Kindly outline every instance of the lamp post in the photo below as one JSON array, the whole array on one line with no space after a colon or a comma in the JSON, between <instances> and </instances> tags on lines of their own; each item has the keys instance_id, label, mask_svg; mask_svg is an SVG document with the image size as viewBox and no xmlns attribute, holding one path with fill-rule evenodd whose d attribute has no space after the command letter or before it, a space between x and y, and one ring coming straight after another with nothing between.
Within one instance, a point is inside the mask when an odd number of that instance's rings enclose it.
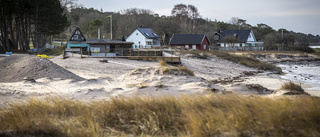
<instances>
[{"instance_id":1,"label":"lamp post","mask_svg":"<svg viewBox=\"0 0 320 137\"><path fill-rule=\"evenodd\" d=\"M107 17L110 17L110 27L111 39L112 41L112 15L111 15Z\"/></svg>"}]
</instances>

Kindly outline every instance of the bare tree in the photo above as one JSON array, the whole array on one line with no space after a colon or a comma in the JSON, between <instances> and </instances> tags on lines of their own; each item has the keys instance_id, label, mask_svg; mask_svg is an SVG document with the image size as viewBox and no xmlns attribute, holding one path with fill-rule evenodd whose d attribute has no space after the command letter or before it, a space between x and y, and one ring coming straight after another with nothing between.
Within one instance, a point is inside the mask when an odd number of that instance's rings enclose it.
<instances>
[{"instance_id":1,"label":"bare tree","mask_svg":"<svg viewBox=\"0 0 320 137\"><path fill-rule=\"evenodd\" d=\"M230 24L234 25L238 27L237 29L248 28L250 28L252 26L248 24L247 25L246 20L238 18L239 17L232 17L230 21Z\"/></svg>"},{"instance_id":2,"label":"bare tree","mask_svg":"<svg viewBox=\"0 0 320 137\"><path fill-rule=\"evenodd\" d=\"M190 29L185 32L189 33L193 33L197 25L197 20L200 16L200 15L197 8L193 5L179 4L175 5L171 12L172 16L176 17L179 21L180 25L181 23L181 28L187 28Z\"/></svg>"},{"instance_id":3,"label":"bare tree","mask_svg":"<svg viewBox=\"0 0 320 137\"><path fill-rule=\"evenodd\" d=\"M235 35L229 35L225 37L224 42L225 42L231 46L231 48L234 48L236 43L239 43L239 38Z\"/></svg>"}]
</instances>

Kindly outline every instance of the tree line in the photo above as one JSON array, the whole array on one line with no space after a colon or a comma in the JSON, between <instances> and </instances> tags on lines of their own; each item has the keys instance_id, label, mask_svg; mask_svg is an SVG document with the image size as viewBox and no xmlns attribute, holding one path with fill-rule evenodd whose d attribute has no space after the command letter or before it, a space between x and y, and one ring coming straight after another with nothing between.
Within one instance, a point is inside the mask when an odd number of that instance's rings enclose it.
<instances>
[{"instance_id":1,"label":"tree line","mask_svg":"<svg viewBox=\"0 0 320 137\"><path fill-rule=\"evenodd\" d=\"M229 22L225 22L203 18L196 7L194 5L182 4L177 4L172 7L171 16L159 16L159 14L155 13L151 10L134 8L122 10L118 12L102 12L104 11L91 8L87 8L79 7L71 9L68 13L68 17L73 27L79 26L88 38L97 38L97 29L101 28L101 35L105 38L110 38L110 19L106 16L113 15L113 38L121 40L124 37L128 37L137 27L151 28L159 35L161 36L161 42L163 45L167 45L173 33L187 33L206 34L211 42L214 42L214 33L217 32L229 29L234 30L242 29L249 30L253 30L254 33L257 40L265 43L265 49L270 50L277 50L280 48L289 50L299 46L308 46L309 43L319 43L320 39L319 35L316 35L299 33L283 29L276 30L266 24L262 23L253 26L247 23L245 19L241 19L237 17L232 17ZM72 26L69 29L69 34L72 33ZM64 35L65 37L69 35Z\"/></svg>"},{"instance_id":2,"label":"tree line","mask_svg":"<svg viewBox=\"0 0 320 137\"><path fill-rule=\"evenodd\" d=\"M50 37L61 33L69 26L69 22L67 17L65 13L65 9L61 5L61 0L5 0L1 0L0 5L0 51L15 51L19 50L22 52L26 52L30 47L30 43L36 47L42 47L45 43L49 41Z\"/></svg>"},{"instance_id":3,"label":"tree line","mask_svg":"<svg viewBox=\"0 0 320 137\"><path fill-rule=\"evenodd\" d=\"M101 9L85 8L74 1L76 0L48 0L44 1L38 0L2 0L0 3L0 51L19 50L23 52L30 48L30 43L36 47L42 46L52 38L62 40L68 40L76 27L80 27L82 31L87 38L98 38L97 30L101 29L101 38L110 38L110 18L107 17L112 15L112 26L113 38L120 40L128 36L137 28L141 27L148 28L152 28L157 34L161 36L161 44L167 45L172 35L176 33L185 33L206 34L211 42L214 42L214 33L228 29L248 29L253 30L257 40L265 43L265 49L270 50L277 50L280 46L289 49L295 46L306 46L310 43L316 43L320 42L320 37L309 34L298 33L284 29L276 30L265 24L261 23L254 26L247 24L245 19L241 19L236 17L231 18L229 22L225 22L203 18L195 6L186 4L177 4L173 6L170 16L161 16L151 10L134 8L126 9L116 12L105 12Z\"/></svg>"}]
</instances>

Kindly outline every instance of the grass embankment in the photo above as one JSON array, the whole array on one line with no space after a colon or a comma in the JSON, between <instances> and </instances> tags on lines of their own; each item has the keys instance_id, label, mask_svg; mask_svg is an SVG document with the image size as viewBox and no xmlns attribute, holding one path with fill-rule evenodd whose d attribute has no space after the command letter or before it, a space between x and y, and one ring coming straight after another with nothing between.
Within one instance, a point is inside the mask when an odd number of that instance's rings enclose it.
<instances>
[{"instance_id":1,"label":"grass embankment","mask_svg":"<svg viewBox=\"0 0 320 137\"><path fill-rule=\"evenodd\" d=\"M282 69L266 62L261 61L252 57L237 55L230 54L226 52L220 51L212 51L208 52L198 51L182 51L179 53L184 54L191 54L196 57L199 58L205 59L211 56L212 55L214 55L220 58L221 58L237 63L250 67L256 68L262 70L276 71L280 73L282 73Z\"/></svg>"},{"instance_id":2,"label":"grass embankment","mask_svg":"<svg viewBox=\"0 0 320 137\"><path fill-rule=\"evenodd\" d=\"M203 96L189 97L187 96L178 98L170 97L155 98L113 99L110 101L100 101L87 103L66 99L53 98L41 101L33 99L24 104L13 104L5 108L0 109L0 136L73 136L144 136L148 135L155 136L218 136L320 136L320 101L318 98L306 97L284 98L274 99L259 97L242 97L230 95L221 95L219 96L209 95L205 97Z\"/></svg>"},{"instance_id":3,"label":"grass embankment","mask_svg":"<svg viewBox=\"0 0 320 137\"><path fill-rule=\"evenodd\" d=\"M309 94L305 92L303 88L299 85L294 83L295 82L289 81L291 82L284 83L280 89L282 90L286 90L290 92L286 93L286 95L299 95L303 94L307 95Z\"/></svg>"},{"instance_id":4,"label":"grass embankment","mask_svg":"<svg viewBox=\"0 0 320 137\"><path fill-rule=\"evenodd\" d=\"M193 76L195 75L193 71L186 67L182 65L180 65L177 67L173 66L169 66L165 61L161 60L159 60L159 64L162 68L162 70L161 70L163 74L172 74L176 73L182 75L186 75L184 74Z\"/></svg>"}]
</instances>

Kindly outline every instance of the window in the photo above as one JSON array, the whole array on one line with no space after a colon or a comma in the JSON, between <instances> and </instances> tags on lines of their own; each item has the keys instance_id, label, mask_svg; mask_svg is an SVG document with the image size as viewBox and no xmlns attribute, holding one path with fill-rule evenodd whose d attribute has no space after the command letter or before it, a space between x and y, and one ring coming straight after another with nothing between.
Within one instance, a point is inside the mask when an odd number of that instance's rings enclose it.
<instances>
[{"instance_id":1,"label":"window","mask_svg":"<svg viewBox=\"0 0 320 137\"><path fill-rule=\"evenodd\" d=\"M185 45L185 48L188 49L189 47L189 45Z\"/></svg>"},{"instance_id":2,"label":"window","mask_svg":"<svg viewBox=\"0 0 320 137\"><path fill-rule=\"evenodd\" d=\"M160 45L159 42L160 41L153 41L153 45Z\"/></svg>"},{"instance_id":3,"label":"window","mask_svg":"<svg viewBox=\"0 0 320 137\"><path fill-rule=\"evenodd\" d=\"M154 33L152 33L153 35L157 37L158 35Z\"/></svg>"},{"instance_id":4,"label":"window","mask_svg":"<svg viewBox=\"0 0 320 137\"><path fill-rule=\"evenodd\" d=\"M204 44L203 49L206 49L206 45L205 46Z\"/></svg>"},{"instance_id":5,"label":"window","mask_svg":"<svg viewBox=\"0 0 320 137\"><path fill-rule=\"evenodd\" d=\"M138 35L138 33L135 34Z\"/></svg>"},{"instance_id":6,"label":"window","mask_svg":"<svg viewBox=\"0 0 320 137\"><path fill-rule=\"evenodd\" d=\"M192 45L192 49L196 49L196 45Z\"/></svg>"},{"instance_id":7,"label":"window","mask_svg":"<svg viewBox=\"0 0 320 137\"><path fill-rule=\"evenodd\" d=\"M152 45L152 42L148 41L147 40L146 45Z\"/></svg>"},{"instance_id":8,"label":"window","mask_svg":"<svg viewBox=\"0 0 320 137\"><path fill-rule=\"evenodd\" d=\"M149 37L149 34L147 33L144 34Z\"/></svg>"}]
</instances>

